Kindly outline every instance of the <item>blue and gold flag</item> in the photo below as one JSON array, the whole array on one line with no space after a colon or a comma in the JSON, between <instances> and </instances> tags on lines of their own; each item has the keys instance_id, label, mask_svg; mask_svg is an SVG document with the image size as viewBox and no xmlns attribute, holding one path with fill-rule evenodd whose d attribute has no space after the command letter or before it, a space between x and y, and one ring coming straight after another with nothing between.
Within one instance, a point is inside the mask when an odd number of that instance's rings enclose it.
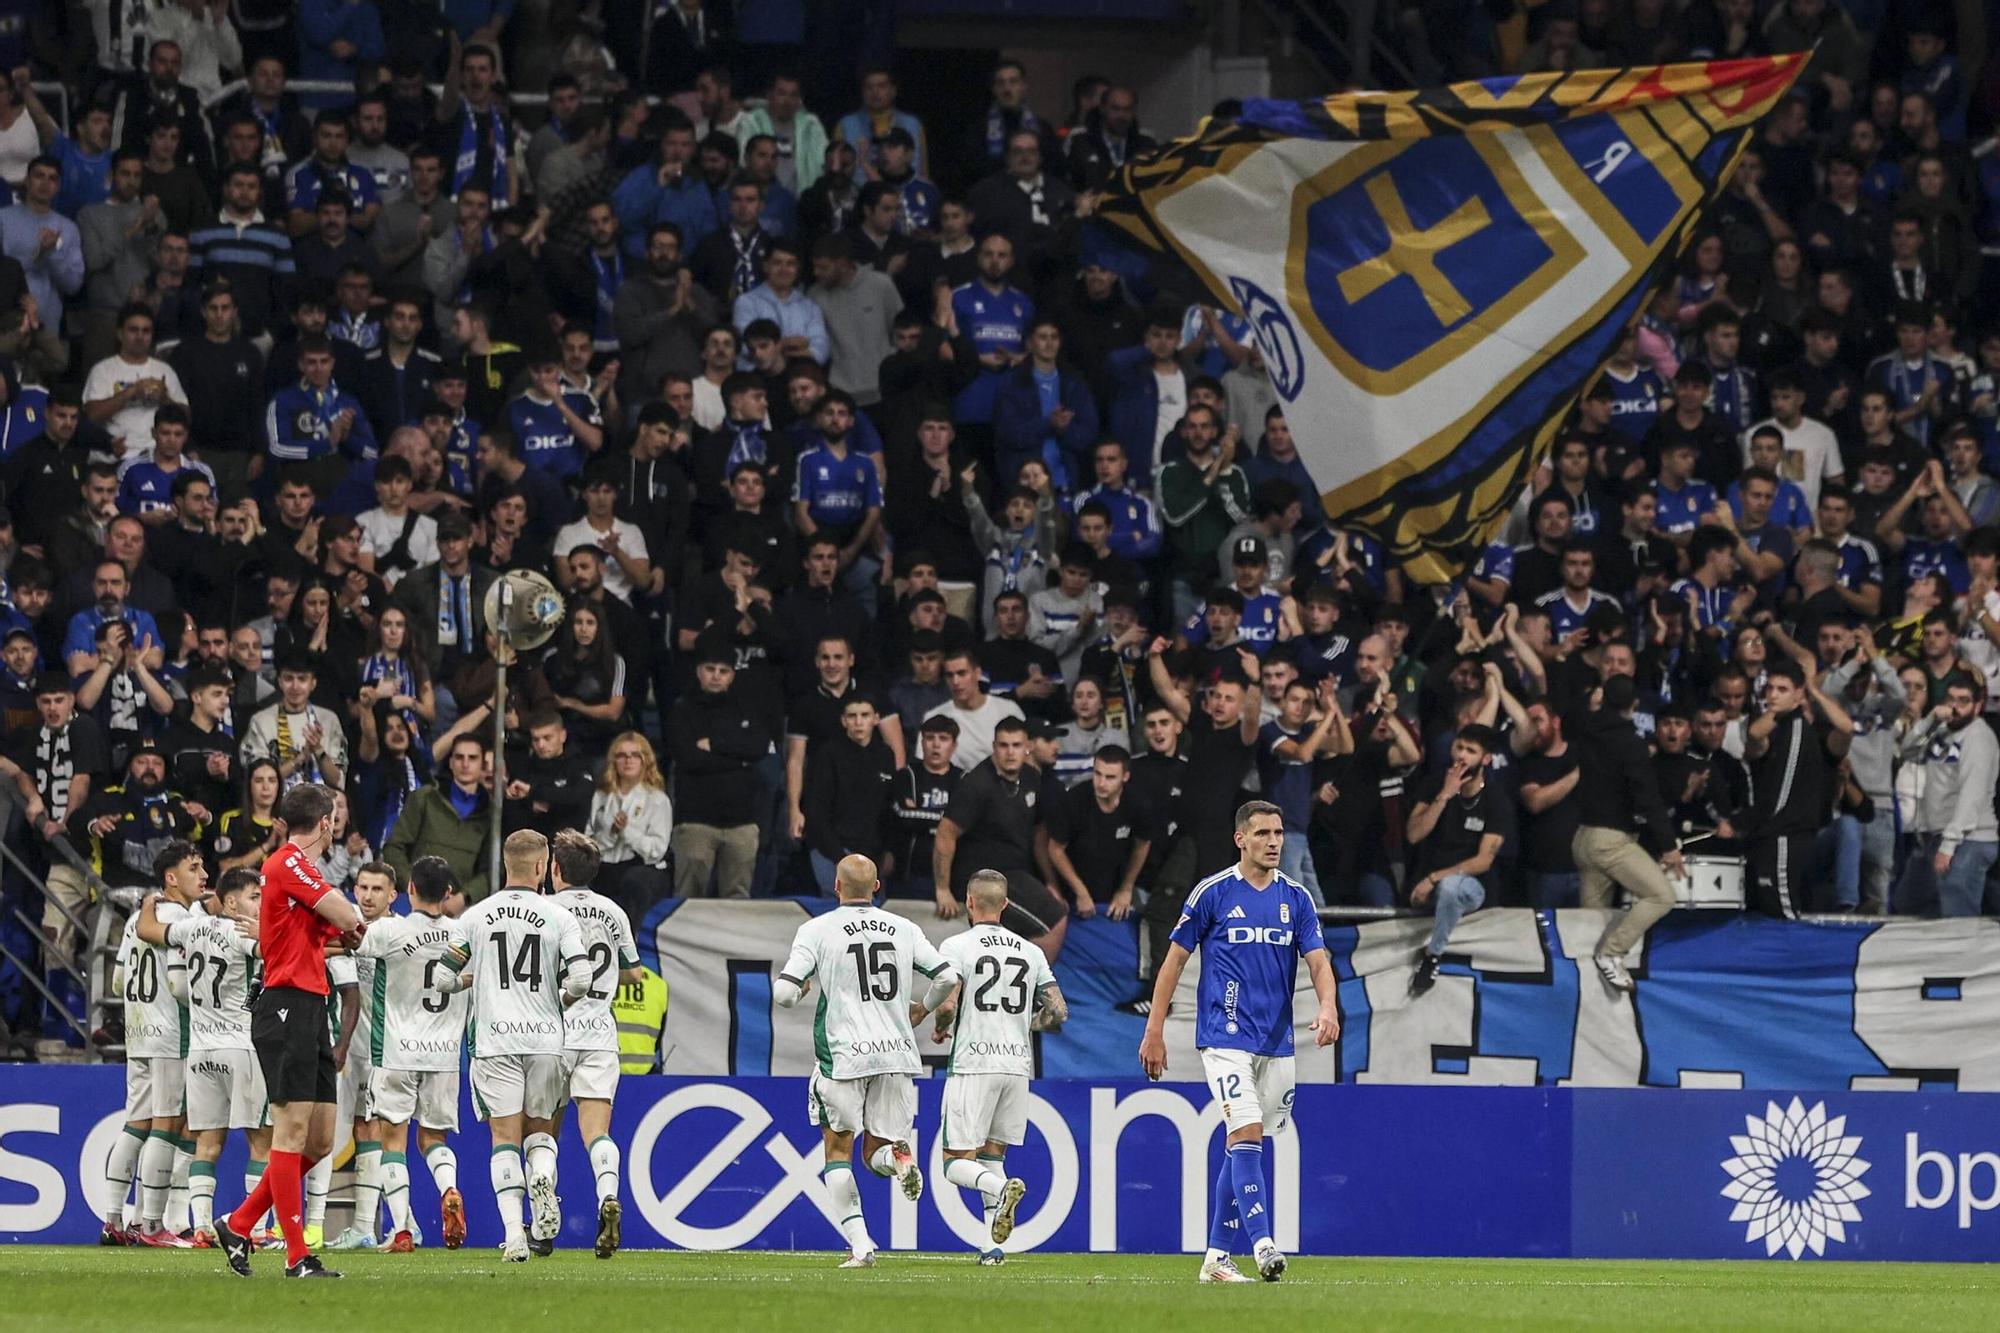
<instances>
[{"instance_id":1,"label":"blue and gold flag","mask_svg":"<svg viewBox=\"0 0 2000 1333\"><path fill-rule=\"evenodd\" d=\"M1802 69L1803 56L1500 78L1414 92L1341 95L1314 102L1250 101L1237 122L1214 124L1125 169L1098 216L1144 246L1183 261L1220 302L1249 321L1301 452L1334 519L1375 536L1419 579L1453 577L1503 515L1582 389L1679 255L1729 176L1755 121L1773 107Z\"/></svg>"}]
</instances>

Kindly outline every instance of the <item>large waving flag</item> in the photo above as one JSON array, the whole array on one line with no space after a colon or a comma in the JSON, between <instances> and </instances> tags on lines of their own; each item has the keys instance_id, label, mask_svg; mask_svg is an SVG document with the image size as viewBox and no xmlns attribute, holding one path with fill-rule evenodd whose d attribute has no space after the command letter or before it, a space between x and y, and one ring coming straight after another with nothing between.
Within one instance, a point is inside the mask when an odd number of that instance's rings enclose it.
<instances>
[{"instance_id":1,"label":"large waving flag","mask_svg":"<svg viewBox=\"0 0 2000 1333\"><path fill-rule=\"evenodd\" d=\"M1414 92L1341 95L1309 103L1251 101L1234 124L1215 124L1126 169L1098 215L1145 246L1182 260L1221 303L1249 320L1301 451L1331 515L1376 537L1420 579L1450 578L1499 520L1593 372L1672 266L1732 170L1755 121L1777 103L1808 57L1799 56L1501 78Z\"/></svg>"}]
</instances>

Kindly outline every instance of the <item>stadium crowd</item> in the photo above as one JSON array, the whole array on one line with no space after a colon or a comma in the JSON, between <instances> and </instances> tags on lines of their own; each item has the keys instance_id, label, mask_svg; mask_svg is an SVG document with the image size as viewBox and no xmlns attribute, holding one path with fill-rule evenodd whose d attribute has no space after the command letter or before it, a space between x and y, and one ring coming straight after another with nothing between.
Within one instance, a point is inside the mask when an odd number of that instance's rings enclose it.
<instances>
[{"instance_id":1,"label":"stadium crowd","mask_svg":"<svg viewBox=\"0 0 2000 1333\"><path fill-rule=\"evenodd\" d=\"M1156 954L1192 883L1232 858L1230 813L1252 791L1285 811L1285 868L1323 903L1435 909L1442 928L1479 905L1577 903L1578 768L1564 725L1621 675L1674 831L1725 857L1804 835L1812 850L1767 911L1991 912L2000 749L1982 713L2000 701L2000 326L2000 178L1993 73L1962 70L1945 10L1817 0L1399 5L1398 40L1427 77L1816 49L1805 77L1762 129L1683 265L1586 394L1497 538L1449 585L1411 580L1370 536L1329 525L1293 433L1341 425L1287 421L1244 323L1216 307L1164 301L1092 238L1088 219L1115 173L1152 146L1131 87L1085 79L1062 117L1013 60L996 65L969 134L936 137L899 105L895 72L869 67L843 100L810 108L786 63L733 40L727 5L591 6L537 28L505 1L382 6L325 0L20 0L0 7L0 495L0 712L15 799L8 844L48 887L7 870L6 895L43 933L0 927L66 1003L92 890L59 841L114 887L149 885L158 848L191 838L221 870L255 865L276 845L275 802L304 779L346 792L329 877L441 855L476 900L486 892L495 670L483 599L502 572L545 572L568 598L554 644L509 673L506 826L587 829L605 850L600 886L638 920L659 897L827 892L843 854L877 859L895 891L956 914L973 870L1010 874L1014 926L1055 954L1069 916L1140 917ZM1812 722L1770 783L1768 686L1781 677ZM16 1032L33 1027L38 999L17 974L0 989ZM65 82L64 121L34 88Z\"/></svg>"}]
</instances>

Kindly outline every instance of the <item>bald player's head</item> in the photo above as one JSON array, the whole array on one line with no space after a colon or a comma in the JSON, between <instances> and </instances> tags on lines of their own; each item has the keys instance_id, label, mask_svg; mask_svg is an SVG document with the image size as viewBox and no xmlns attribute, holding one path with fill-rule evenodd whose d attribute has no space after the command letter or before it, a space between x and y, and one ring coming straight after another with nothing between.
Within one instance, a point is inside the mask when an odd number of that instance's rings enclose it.
<instances>
[{"instance_id":1,"label":"bald player's head","mask_svg":"<svg viewBox=\"0 0 2000 1333\"><path fill-rule=\"evenodd\" d=\"M991 869L981 869L968 878L966 889L966 898L969 916L974 922L997 922L1008 906L1008 882L1004 873Z\"/></svg>"},{"instance_id":2,"label":"bald player's head","mask_svg":"<svg viewBox=\"0 0 2000 1333\"><path fill-rule=\"evenodd\" d=\"M549 858L549 842L546 836L534 830L524 829L508 835L503 844L502 853L505 872L509 886L517 886L539 889L546 878Z\"/></svg>"},{"instance_id":3,"label":"bald player's head","mask_svg":"<svg viewBox=\"0 0 2000 1333\"><path fill-rule=\"evenodd\" d=\"M880 886L877 865L869 858L859 854L851 854L841 859L836 868L836 893L840 902L871 902Z\"/></svg>"}]
</instances>

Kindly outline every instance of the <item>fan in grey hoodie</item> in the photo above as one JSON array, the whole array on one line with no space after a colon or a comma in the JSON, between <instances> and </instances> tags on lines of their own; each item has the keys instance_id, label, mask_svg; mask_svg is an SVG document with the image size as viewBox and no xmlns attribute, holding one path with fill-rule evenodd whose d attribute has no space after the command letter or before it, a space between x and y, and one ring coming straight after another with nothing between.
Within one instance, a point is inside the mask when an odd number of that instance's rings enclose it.
<instances>
[{"instance_id":1,"label":"fan in grey hoodie","mask_svg":"<svg viewBox=\"0 0 2000 1333\"><path fill-rule=\"evenodd\" d=\"M1861 637L1862 651L1828 671L1821 685L1824 692L1842 701L1853 719L1855 728L1847 758L1856 782L1874 805L1877 818L1862 825L1861 912L1878 915L1886 910L1896 843L1894 773L1898 742L1893 728L1903 706L1903 692L1894 664L1872 651L1865 634Z\"/></svg>"},{"instance_id":2,"label":"fan in grey hoodie","mask_svg":"<svg viewBox=\"0 0 2000 1333\"><path fill-rule=\"evenodd\" d=\"M1904 761L1924 764L1927 776L1914 827L1920 838L1898 882L1893 905L1898 912L1958 916L1980 915L1987 873L2000 855L2000 821L1996 821L1993 792L2000 777L2000 740L1980 716L1982 691L1969 683L1954 681L1946 690L1946 701L1909 731L1902 748Z\"/></svg>"}]
</instances>

